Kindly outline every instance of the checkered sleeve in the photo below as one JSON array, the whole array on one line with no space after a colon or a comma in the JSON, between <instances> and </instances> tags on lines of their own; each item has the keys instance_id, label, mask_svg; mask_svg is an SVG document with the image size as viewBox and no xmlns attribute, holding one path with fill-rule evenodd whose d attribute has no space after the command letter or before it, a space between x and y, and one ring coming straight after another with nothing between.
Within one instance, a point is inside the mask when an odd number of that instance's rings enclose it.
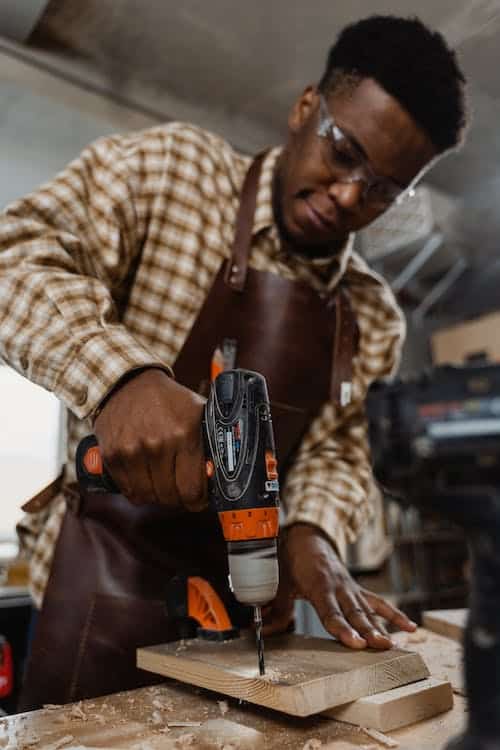
<instances>
[{"instance_id":1,"label":"checkered sleeve","mask_svg":"<svg viewBox=\"0 0 500 750\"><path fill-rule=\"evenodd\" d=\"M11 204L0 217L0 356L19 372L55 394L80 418L88 417L121 377L133 369L152 364L168 368L120 322L114 292L125 282L140 249L148 228L147 219L146 177L141 165L141 155L130 140L118 135L100 139L85 149L79 157L51 181L29 195Z\"/></svg>"},{"instance_id":2,"label":"checkered sleeve","mask_svg":"<svg viewBox=\"0 0 500 750\"><path fill-rule=\"evenodd\" d=\"M359 351L354 363L353 384L353 401L343 409L331 403L325 404L305 435L286 480L283 496L286 513L286 525L302 522L317 526L330 538L341 557L345 559L346 545L354 541L365 523L371 516L370 498L373 481L364 401L368 387L373 380L393 374L398 367L405 333L404 320L388 286L373 275L373 284L357 284L357 276L354 272L349 288L352 303L356 312L360 333Z\"/></svg>"}]
</instances>

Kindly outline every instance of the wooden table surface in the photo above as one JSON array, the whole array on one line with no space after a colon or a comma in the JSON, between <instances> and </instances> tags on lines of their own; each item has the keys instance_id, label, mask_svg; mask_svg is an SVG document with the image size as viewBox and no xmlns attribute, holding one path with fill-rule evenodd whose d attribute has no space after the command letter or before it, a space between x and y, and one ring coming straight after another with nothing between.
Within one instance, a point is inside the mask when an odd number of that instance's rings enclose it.
<instances>
[{"instance_id":1,"label":"wooden table surface","mask_svg":"<svg viewBox=\"0 0 500 750\"><path fill-rule=\"evenodd\" d=\"M8 717L0 721L0 746L1 750L113 750L178 750L202 748L209 750L244 750L252 748L275 750L313 750L348 750L352 748L375 750L385 746L355 727L322 717L298 719L223 697L171 681L163 681L158 686L119 693L66 706L46 708L42 710ZM396 636L400 644L422 653L433 676L449 678L456 692L454 709L435 718L390 733L390 738L397 742L400 750L438 750L463 727L466 710L459 667L460 647L455 641L420 629L417 638L421 642L409 642L404 634ZM179 722L203 723L221 718L261 732L263 736L237 740L201 739L205 728L172 725Z\"/></svg>"}]
</instances>

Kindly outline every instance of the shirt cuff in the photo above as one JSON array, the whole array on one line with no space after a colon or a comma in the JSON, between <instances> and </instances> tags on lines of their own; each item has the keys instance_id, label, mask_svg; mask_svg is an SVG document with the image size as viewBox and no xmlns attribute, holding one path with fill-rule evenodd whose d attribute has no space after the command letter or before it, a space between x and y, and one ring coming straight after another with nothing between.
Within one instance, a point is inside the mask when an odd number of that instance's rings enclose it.
<instances>
[{"instance_id":1,"label":"shirt cuff","mask_svg":"<svg viewBox=\"0 0 500 750\"><path fill-rule=\"evenodd\" d=\"M78 418L85 419L92 415L99 405L120 379L133 370L151 366L163 369L169 376L173 377L173 371L157 356L135 338L122 326L108 326L104 331L87 340L73 355L71 360L58 380L54 392Z\"/></svg>"},{"instance_id":2,"label":"shirt cuff","mask_svg":"<svg viewBox=\"0 0 500 750\"><path fill-rule=\"evenodd\" d=\"M285 529L286 528L298 523L303 523L317 527L328 539L332 545L340 559L344 563L346 562L347 550L347 541L345 529L340 522L331 527L325 526L318 521L317 514L309 513L305 510L300 512L287 514L284 525Z\"/></svg>"}]
</instances>

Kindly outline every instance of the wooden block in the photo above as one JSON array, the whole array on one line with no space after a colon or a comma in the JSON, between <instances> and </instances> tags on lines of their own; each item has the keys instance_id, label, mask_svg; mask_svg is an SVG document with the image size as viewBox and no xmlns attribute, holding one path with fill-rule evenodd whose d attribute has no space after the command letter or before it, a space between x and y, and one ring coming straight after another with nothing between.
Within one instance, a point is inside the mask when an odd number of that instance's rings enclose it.
<instances>
[{"instance_id":1,"label":"wooden block","mask_svg":"<svg viewBox=\"0 0 500 750\"><path fill-rule=\"evenodd\" d=\"M253 636L221 643L209 642L198 639L137 649L137 664L140 668L293 715L308 716L362 697L385 691L430 676L423 660L418 654L397 649L386 651L365 650L354 651L330 639L306 638L295 634L266 639L266 676L259 677L256 652Z\"/></svg>"},{"instance_id":2,"label":"wooden block","mask_svg":"<svg viewBox=\"0 0 500 750\"><path fill-rule=\"evenodd\" d=\"M452 609L448 610L434 610L423 612L423 626L429 630L457 641L462 641L468 613L468 609Z\"/></svg>"},{"instance_id":3,"label":"wooden block","mask_svg":"<svg viewBox=\"0 0 500 750\"><path fill-rule=\"evenodd\" d=\"M360 726L373 728L383 732L394 730L432 717L453 708L453 692L450 682L437 679L431 677L420 681L374 695L365 697L345 705L324 712L325 716Z\"/></svg>"}]
</instances>

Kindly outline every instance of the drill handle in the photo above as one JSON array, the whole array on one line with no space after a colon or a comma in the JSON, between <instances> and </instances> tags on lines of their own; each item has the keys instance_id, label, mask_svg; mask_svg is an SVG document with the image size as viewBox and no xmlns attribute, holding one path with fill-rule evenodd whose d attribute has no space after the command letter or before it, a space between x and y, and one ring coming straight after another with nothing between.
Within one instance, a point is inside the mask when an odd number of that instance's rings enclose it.
<instances>
[{"instance_id":1,"label":"drill handle","mask_svg":"<svg viewBox=\"0 0 500 750\"><path fill-rule=\"evenodd\" d=\"M76 457L76 472L78 482L82 490L92 493L120 493L120 490L107 471L103 463L102 457L97 440L95 435L89 435L81 440L77 448Z\"/></svg>"}]
</instances>

